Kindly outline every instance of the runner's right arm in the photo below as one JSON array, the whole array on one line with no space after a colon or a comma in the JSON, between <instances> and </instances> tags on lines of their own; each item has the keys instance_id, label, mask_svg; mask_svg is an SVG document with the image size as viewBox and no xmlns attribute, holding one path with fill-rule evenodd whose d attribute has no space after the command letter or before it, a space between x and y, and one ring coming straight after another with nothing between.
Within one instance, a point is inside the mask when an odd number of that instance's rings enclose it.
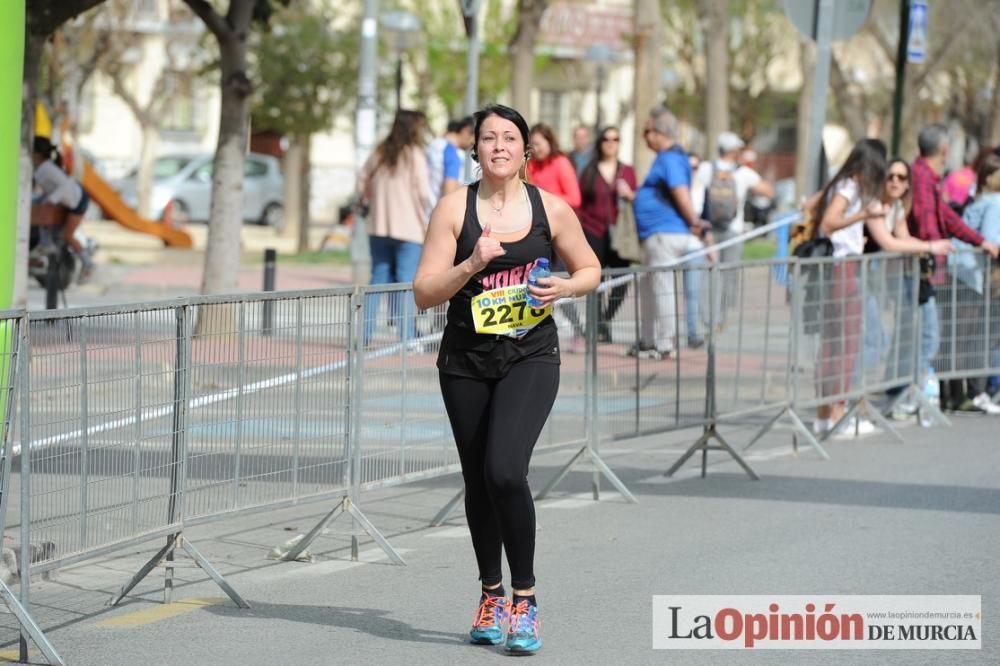
<instances>
[{"instance_id":1,"label":"runner's right arm","mask_svg":"<svg viewBox=\"0 0 1000 666\"><path fill-rule=\"evenodd\" d=\"M464 217L467 187L463 187L441 199L433 212L424 243L420 261L413 283L414 299L418 309L427 309L448 301L477 273L483 269L492 259L505 253L499 241L490 237L490 227L486 226L470 257L458 264L454 264L457 247L457 240Z\"/></svg>"}]
</instances>

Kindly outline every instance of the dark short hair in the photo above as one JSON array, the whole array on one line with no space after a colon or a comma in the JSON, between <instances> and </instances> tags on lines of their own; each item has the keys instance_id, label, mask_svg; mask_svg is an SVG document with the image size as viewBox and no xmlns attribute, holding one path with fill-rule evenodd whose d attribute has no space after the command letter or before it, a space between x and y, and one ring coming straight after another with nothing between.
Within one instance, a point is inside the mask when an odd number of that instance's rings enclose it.
<instances>
[{"instance_id":1,"label":"dark short hair","mask_svg":"<svg viewBox=\"0 0 1000 666\"><path fill-rule=\"evenodd\" d=\"M48 159L50 159L54 151L54 147L49 138L36 135L33 140L33 152L38 154Z\"/></svg>"},{"instance_id":2,"label":"dark short hair","mask_svg":"<svg viewBox=\"0 0 1000 666\"><path fill-rule=\"evenodd\" d=\"M449 121L447 125L447 132L452 133L458 133L467 128L473 128L475 123L473 116L467 116L463 118Z\"/></svg>"},{"instance_id":3,"label":"dark short hair","mask_svg":"<svg viewBox=\"0 0 1000 666\"><path fill-rule=\"evenodd\" d=\"M529 132L527 123L521 114L513 108L504 105L496 104L490 104L478 111L474 115L474 142L470 155L474 161L478 162L479 158L476 147L478 143L483 122L489 117L495 115L511 122L517 127L521 135L526 151L527 149Z\"/></svg>"}]
</instances>

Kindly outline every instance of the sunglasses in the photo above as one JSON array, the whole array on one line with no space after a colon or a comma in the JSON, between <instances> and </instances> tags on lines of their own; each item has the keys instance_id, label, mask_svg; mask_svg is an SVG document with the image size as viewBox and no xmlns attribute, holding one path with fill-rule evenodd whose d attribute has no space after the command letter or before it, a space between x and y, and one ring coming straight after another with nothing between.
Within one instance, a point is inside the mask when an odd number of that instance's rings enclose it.
<instances>
[{"instance_id":1,"label":"sunglasses","mask_svg":"<svg viewBox=\"0 0 1000 666\"><path fill-rule=\"evenodd\" d=\"M602 137L602 142L618 142L620 141L620 137L604 137L603 139Z\"/></svg>"},{"instance_id":2,"label":"sunglasses","mask_svg":"<svg viewBox=\"0 0 1000 666\"><path fill-rule=\"evenodd\" d=\"M907 182L908 180L908 176L904 174L892 173L888 173L886 180L888 181Z\"/></svg>"}]
</instances>

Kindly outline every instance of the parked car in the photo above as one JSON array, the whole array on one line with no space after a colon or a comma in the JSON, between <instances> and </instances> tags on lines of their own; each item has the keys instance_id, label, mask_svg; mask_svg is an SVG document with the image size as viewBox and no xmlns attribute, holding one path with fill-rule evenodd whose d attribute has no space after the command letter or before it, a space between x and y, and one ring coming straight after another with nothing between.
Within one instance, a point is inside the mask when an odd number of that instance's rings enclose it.
<instances>
[{"instance_id":1,"label":"parked car","mask_svg":"<svg viewBox=\"0 0 1000 666\"><path fill-rule=\"evenodd\" d=\"M207 222L210 216L213 158L212 154L176 154L159 157L154 163L151 202L152 218L161 220L169 203L173 220L176 223ZM243 190L243 221L276 227L281 226L283 209L283 178L278 160L271 156L252 153L245 158ZM137 173L135 168L117 183L117 188L126 203L134 208L137 204Z\"/></svg>"}]
</instances>

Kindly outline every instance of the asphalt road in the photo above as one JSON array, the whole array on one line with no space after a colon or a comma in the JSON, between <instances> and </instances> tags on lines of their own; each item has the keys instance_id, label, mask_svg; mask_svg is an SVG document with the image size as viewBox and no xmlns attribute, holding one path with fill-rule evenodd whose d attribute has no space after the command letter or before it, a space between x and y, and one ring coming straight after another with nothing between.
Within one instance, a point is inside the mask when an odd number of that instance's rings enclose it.
<instances>
[{"instance_id":1,"label":"asphalt road","mask_svg":"<svg viewBox=\"0 0 1000 666\"><path fill-rule=\"evenodd\" d=\"M692 430L620 443L605 450L607 461L640 499L634 506L607 490L596 503L590 495L590 472L581 464L538 509L537 577L544 649L534 658L538 663L825 664L941 664L996 663L1000 584L995 559L1000 543L1000 495L996 475L1000 462L995 419L960 415L951 429L904 426L904 445L879 435L828 444L833 460L823 463L811 451L791 455L787 431L778 430L754 447L750 460L763 480L753 483L720 453L711 453L708 478L700 479L694 463L670 480L661 475L698 433ZM407 566L392 566L368 538L361 541L362 563L350 562L349 521L340 517L312 547L315 563L278 563L266 558L271 548L308 529L332 506L310 505L193 528L187 535L254 608L241 611L180 554L173 605L162 605L162 571L156 570L117 609L104 606L109 597L160 543L61 570L52 581L37 580L32 587L35 616L69 664L112 664L486 663L503 657L497 649L467 645L464 638L479 594L470 541L460 512L442 527L428 528L426 523L460 486L455 476L363 494L361 507L407 561ZM651 596L657 594L980 594L983 606L982 651L903 651L672 652L651 650ZM566 449L537 454L530 478L539 489L573 453ZM11 616L5 615L0 633L5 657L16 647ZM722 426L721 431L737 446L750 438L749 427Z\"/></svg>"}]
</instances>

